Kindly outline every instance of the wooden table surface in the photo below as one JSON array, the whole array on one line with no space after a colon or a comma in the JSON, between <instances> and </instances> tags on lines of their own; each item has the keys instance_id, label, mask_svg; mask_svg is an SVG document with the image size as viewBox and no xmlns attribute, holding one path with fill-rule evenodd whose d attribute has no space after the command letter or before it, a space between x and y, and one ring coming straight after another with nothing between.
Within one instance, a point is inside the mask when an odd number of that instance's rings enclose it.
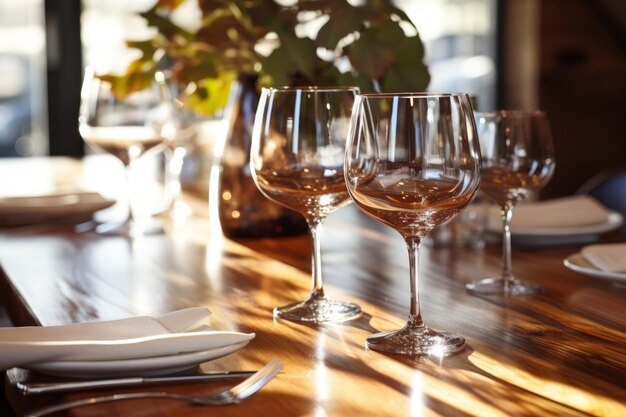
<instances>
[{"instance_id":1,"label":"wooden table surface","mask_svg":"<svg viewBox=\"0 0 626 417\"><path fill-rule=\"evenodd\" d=\"M395 329L403 324L409 308L408 258L403 241L394 231L363 216L351 205L328 218L322 239L324 281L329 296L360 304L365 314L348 323L313 326L272 319L272 307L306 297L310 283L310 245L307 237L229 241L212 232L204 200L190 198L196 215L181 223L169 222L167 234L134 239L73 233L71 229L41 225L0 231L0 296L16 325L53 325L147 314L157 314L193 306L208 306L212 311L212 327L257 333L249 345L229 356L203 364L202 370L257 369L274 357L284 362L285 370L261 391L239 405L211 409L165 400L126 401L73 410L67 416L198 416L213 413L222 416L588 416L626 416L626 291L602 280L586 277L564 268L562 259L580 249L580 245L513 251L514 270L519 278L545 286L545 294L507 298L497 296L475 297L464 292L465 282L500 273L500 247L490 244L483 250L422 248L420 293L424 318L429 326L462 334L468 343L464 352L442 359L388 355L364 349L365 338L375 332ZM33 407L88 396L93 392L31 398L20 397L9 383L6 394L18 415ZM22 162L50 165L50 173L70 170L79 183L85 172L79 162L63 159ZM214 383L165 387L168 391L202 393L215 388ZM10 166L0 160L0 172Z\"/></svg>"}]
</instances>

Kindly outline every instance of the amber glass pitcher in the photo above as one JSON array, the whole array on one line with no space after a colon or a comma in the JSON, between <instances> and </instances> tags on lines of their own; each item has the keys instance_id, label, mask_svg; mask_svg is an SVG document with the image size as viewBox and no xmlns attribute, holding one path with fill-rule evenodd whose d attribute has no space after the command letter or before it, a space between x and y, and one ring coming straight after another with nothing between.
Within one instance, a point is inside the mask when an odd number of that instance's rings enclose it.
<instances>
[{"instance_id":1,"label":"amber glass pitcher","mask_svg":"<svg viewBox=\"0 0 626 417\"><path fill-rule=\"evenodd\" d=\"M229 132L226 138L222 155L220 159L219 204L219 217L224 236L240 238L271 237L305 234L308 230L305 221L300 215L265 198L258 190L251 176L249 160L250 160L251 134L259 98L259 92L256 87L257 76L240 76L237 83L232 87L238 89L232 111Z\"/></svg>"}]
</instances>

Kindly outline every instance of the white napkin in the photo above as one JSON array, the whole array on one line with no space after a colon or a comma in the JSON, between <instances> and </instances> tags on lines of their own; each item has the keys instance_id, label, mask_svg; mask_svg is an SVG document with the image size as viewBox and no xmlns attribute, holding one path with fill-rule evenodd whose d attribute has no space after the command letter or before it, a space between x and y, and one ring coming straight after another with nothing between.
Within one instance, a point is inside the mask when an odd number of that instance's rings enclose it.
<instances>
[{"instance_id":1,"label":"white napkin","mask_svg":"<svg viewBox=\"0 0 626 417\"><path fill-rule=\"evenodd\" d=\"M590 263L597 268L603 271L619 273L626 273L626 243L620 243L618 244L600 244L585 246L581 251L582 256Z\"/></svg>"},{"instance_id":2,"label":"white napkin","mask_svg":"<svg viewBox=\"0 0 626 417\"><path fill-rule=\"evenodd\" d=\"M0 328L0 370L18 366L28 367L28 364L50 361L99 361L141 358L200 351L228 346L252 340L254 334L225 331L207 330L204 324L211 312L205 308L191 308L166 314L155 318L146 316L118 320L66 325L65 326Z\"/></svg>"},{"instance_id":3,"label":"white napkin","mask_svg":"<svg viewBox=\"0 0 626 417\"><path fill-rule=\"evenodd\" d=\"M607 224L611 212L592 197L584 195L578 195L537 202L522 203L515 208L511 224L511 228L513 232L517 230L539 229L572 228L603 224ZM489 215L490 229L500 230L501 222L498 207L491 207Z\"/></svg>"}]
</instances>

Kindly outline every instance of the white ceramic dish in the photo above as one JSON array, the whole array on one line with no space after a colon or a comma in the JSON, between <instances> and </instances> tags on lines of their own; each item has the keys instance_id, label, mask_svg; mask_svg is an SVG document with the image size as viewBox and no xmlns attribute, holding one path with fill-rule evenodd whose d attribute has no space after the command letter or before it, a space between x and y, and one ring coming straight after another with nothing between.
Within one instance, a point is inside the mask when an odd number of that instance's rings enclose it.
<instances>
[{"instance_id":1,"label":"white ceramic dish","mask_svg":"<svg viewBox=\"0 0 626 417\"><path fill-rule=\"evenodd\" d=\"M511 230L512 242L517 245L529 246L548 245L577 244L588 243L597 241L600 235L617 229L623 224L623 218L621 214L616 212L610 212L607 222L603 223L567 228L526 228L522 229L518 228ZM495 225L489 224L488 231L492 234L502 234L501 229L495 229Z\"/></svg>"},{"instance_id":2,"label":"white ceramic dish","mask_svg":"<svg viewBox=\"0 0 626 417\"><path fill-rule=\"evenodd\" d=\"M10 360L17 364L37 362L53 358L68 361L109 361L162 356L182 353L197 352L229 346L251 340L256 335L229 331L208 330L156 335L131 339L117 340L73 341L28 341L24 342L0 341L0 354L3 358L0 363Z\"/></svg>"},{"instance_id":3,"label":"white ceramic dish","mask_svg":"<svg viewBox=\"0 0 626 417\"><path fill-rule=\"evenodd\" d=\"M75 193L22 197L0 198L0 225L12 226L42 222L48 222L70 220L83 221L91 217L95 212L112 206L116 201L105 198L98 193L88 192L79 192Z\"/></svg>"},{"instance_id":4,"label":"white ceramic dish","mask_svg":"<svg viewBox=\"0 0 626 417\"><path fill-rule=\"evenodd\" d=\"M626 286L626 274L601 270L595 267L584 258L581 253L578 252L567 257L564 261L564 265L568 268L579 273L596 278L612 281Z\"/></svg>"},{"instance_id":5,"label":"white ceramic dish","mask_svg":"<svg viewBox=\"0 0 626 417\"><path fill-rule=\"evenodd\" d=\"M43 212L49 214L74 214L87 211L94 211L102 209L112 205L114 201L105 198L98 193L90 192L76 192L78 193L57 194L37 196L21 197L0 198L0 214L5 215L32 214L38 214Z\"/></svg>"},{"instance_id":6,"label":"white ceramic dish","mask_svg":"<svg viewBox=\"0 0 626 417\"><path fill-rule=\"evenodd\" d=\"M232 345L196 352L136 359L101 361L55 361L28 365L28 369L52 375L79 378L110 377L135 376L150 376L174 373L195 367L199 364L228 355L247 345L248 341Z\"/></svg>"}]
</instances>

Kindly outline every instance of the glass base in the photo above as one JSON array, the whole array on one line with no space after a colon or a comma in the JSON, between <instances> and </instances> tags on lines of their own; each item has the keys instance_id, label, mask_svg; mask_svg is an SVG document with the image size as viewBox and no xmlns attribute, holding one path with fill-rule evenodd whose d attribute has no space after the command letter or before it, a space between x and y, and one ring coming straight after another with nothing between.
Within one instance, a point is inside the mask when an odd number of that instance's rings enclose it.
<instances>
[{"instance_id":1,"label":"glass base","mask_svg":"<svg viewBox=\"0 0 626 417\"><path fill-rule=\"evenodd\" d=\"M466 288L469 293L486 295L495 294L511 296L535 294L543 291L543 287L538 285L526 283L517 280L513 280L507 283L503 278L488 278L481 280L472 282L465 285Z\"/></svg>"},{"instance_id":2,"label":"glass base","mask_svg":"<svg viewBox=\"0 0 626 417\"><path fill-rule=\"evenodd\" d=\"M155 219L151 219L148 221L139 223L129 220L121 222L111 222L99 223L93 222L88 229L87 223L75 228L76 233L82 233L90 231L94 231L98 234L107 235L114 235L134 237L149 235L160 234L164 232L163 224L159 221Z\"/></svg>"},{"instance_id":3,"label":"glass base","mask_svg":"<svg viewBox=\"0 0 626 417\"><path fill-rule=\"evenodd\" d=\"M395 331L380 333L371 336L366 339L366 346L371 349L391 353L407 355L427 355L443 357L459 351L463 349L465 345L465 341L463 337L457 335L435 331L425 326L413 326L409 324L399 330Z\"/></svg>"},{"instance_id":4,"label":"glass base","mask_svg":"<svg viewBox=\"0 0 626 417\"><path fill-rule=\"evenodd\" d=\"M333 322L341 322L353 319L357 317L361 314L361 309L358 305L351 303L332 300L325 298L312 297L304 301L290 304L275 308L273 312L274 317L294 321L314 323Z\"/></svg>"}]
</instances>

